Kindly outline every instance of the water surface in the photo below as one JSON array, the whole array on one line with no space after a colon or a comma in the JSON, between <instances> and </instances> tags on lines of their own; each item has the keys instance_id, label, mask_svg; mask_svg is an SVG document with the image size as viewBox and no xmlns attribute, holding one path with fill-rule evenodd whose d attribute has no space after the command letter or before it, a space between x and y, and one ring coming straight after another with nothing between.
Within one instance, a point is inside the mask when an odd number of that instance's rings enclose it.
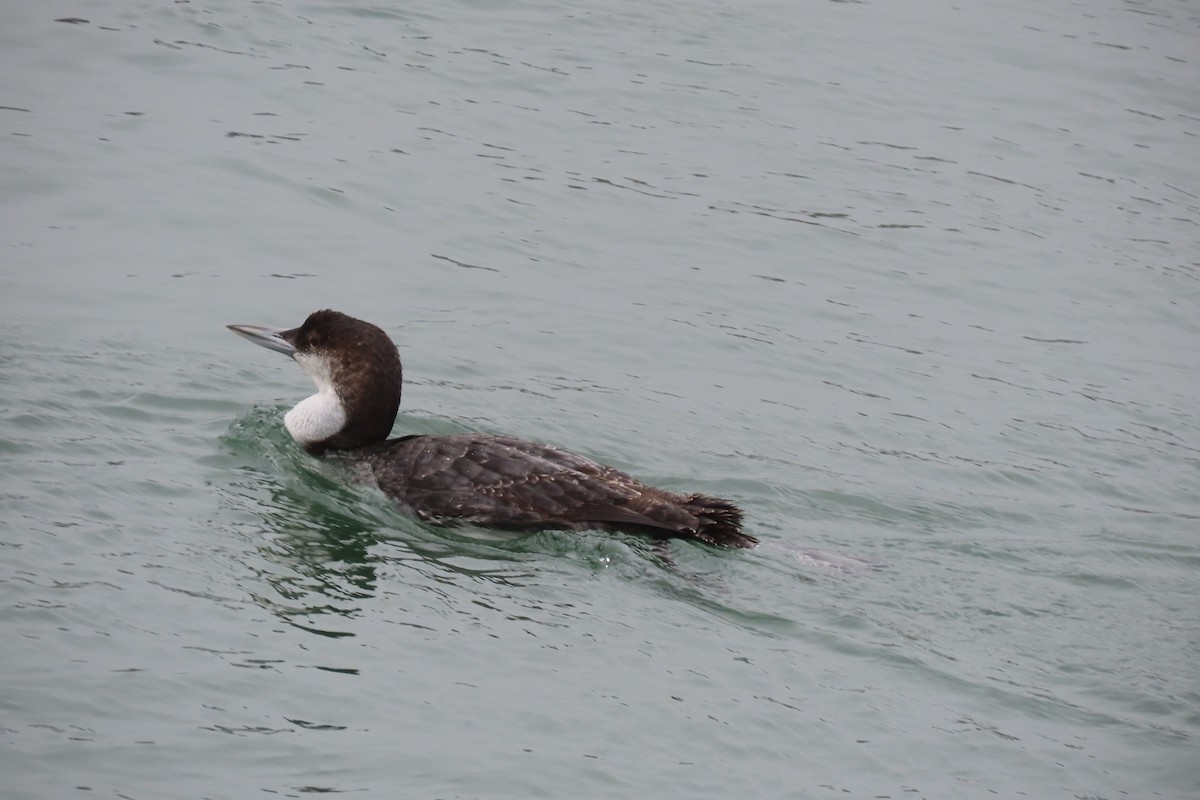
<instances>
[{"instance_id":1,"label":"water surface","mask_svg":"<svg viewBox=\"0 0 1200 800\"><path fill-rule=\"evenodd\" d=\"M0 631L0 796L11 797L233 798L351 792L357 797L1192 797L1199 791L1200 505L1197 501L1200 253L1200 17L1181 3L679 3L96 3L5 3L0 31L0 311ZM311 388L292 363L229 335L224 323L295 324L321 306L377 322L399 342L409 380L396 432L505 432L573 448L665 487L731 496L745 507L758 550L728 554L676 542L671 570L637 537L546 532L519 538L422 526L290 443L279 417Z\"/></svg>"}]
</instances>

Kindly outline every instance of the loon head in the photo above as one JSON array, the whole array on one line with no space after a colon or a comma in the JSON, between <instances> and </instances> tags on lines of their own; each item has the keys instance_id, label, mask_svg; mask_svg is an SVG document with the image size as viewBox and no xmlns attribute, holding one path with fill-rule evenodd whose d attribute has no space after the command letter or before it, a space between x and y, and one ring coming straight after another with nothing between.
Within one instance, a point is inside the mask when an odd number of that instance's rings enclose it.
<instances>
[{"instance_id":1,"label":"loon head","mask_svg":"<svg viewBox=\"0 0 1200 800\"><path fill-rule=\"evenodd\" d=\"M248 325L227 325L229 329L259 345L291 356L314 381L319 391L298 404L285 415L285 426L294 439L310 452L318 455L329 449L346 450L382 441L389 435L399 408L402 382L402 368L396 345L379 327L336 311L322 310L311 314L301 326L287 330Z\"/></svg>"}]
</instances>

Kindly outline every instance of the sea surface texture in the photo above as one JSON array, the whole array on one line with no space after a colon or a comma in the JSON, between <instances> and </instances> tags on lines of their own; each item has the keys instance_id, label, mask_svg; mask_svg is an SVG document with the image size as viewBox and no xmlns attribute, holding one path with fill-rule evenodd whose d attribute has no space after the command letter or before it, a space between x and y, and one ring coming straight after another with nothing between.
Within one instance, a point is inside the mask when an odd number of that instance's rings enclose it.
<instances>
[{"instance_id":1,"label":"sea surface texture","mask_svg":"<svg viewBox=\"0 0 1200 800\"><path fill-rule=\"evenodd\" d=\"M314 797L510 800L864 798L1121 800L1200 797L1200 4L1175 0L870 0L377 2L204 0L0 1L0 798L4 800ZM731 553L675 541L665 558L644 538L599 532L510 534L432 527L404 516L376 489L302 452L282 429L281 415L313 388L292 361L230 335L226 323L291 326L327 306L379 324L399 343L408 381L395 433L501 432L571 448L664 487L732 498L760 547Z\"/></svg>"}]
</instances>

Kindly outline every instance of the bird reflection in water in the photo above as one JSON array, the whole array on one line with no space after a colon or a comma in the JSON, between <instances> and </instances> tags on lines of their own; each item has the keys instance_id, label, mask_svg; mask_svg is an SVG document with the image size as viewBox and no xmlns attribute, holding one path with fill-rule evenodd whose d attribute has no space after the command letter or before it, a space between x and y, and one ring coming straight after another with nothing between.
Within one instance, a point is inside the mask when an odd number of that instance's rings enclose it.
<instances>
[{"instance_id":1,"label":"bird reflection in water","mask_svg":"<svg viewBox=\"0 0 1200 800\"><path fill-rule=\"evenodd\" d=\"M501 587L521 587L534 574L521 565L541 555L505 546L519 538L508 534L502 539L475 538L452 530L428 531L422 523L399 516L386 519L375 517L368 502L323 472L304 475L299 482L280 484L274 476L250 471L254 479L241 481L234 489L242 506L262 520L256 549L260 559L248 565L271 592L250 590L253 601L288 624L322 636L337 637L354 635L346 630L337 630L333 619L349 620L359 615L372 598L381 593L381 572L409 569L419 571L427 580L405 582L410 586L446 595L448 586L466 581L483 581Z\"/></svg>"}]
</instances>

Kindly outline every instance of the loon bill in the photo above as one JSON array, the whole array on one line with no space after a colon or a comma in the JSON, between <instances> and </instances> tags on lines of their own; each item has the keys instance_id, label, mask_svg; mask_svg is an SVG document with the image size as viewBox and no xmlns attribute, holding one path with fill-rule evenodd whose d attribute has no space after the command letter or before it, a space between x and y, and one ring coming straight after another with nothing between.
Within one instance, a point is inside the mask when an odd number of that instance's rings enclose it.
<instances>
[{"instance_id":1,"label":"loon bill","mask_svg":"<svg viewBox=\"0 0 1200 800\"><path fill-rule=\"evenodd\" d=\"M227 325L230 330L261 346L291 356L312 379L319 391L296 405L283 417L286 430L308 451L317 457L333 451L366 463L380 488L402 507L421 518L440 523L465 523L504 529L606 529L640 533L662 538L678 537L730 548L750 548L759 540L741 531L743 512L732 501L698 494L679 494L652 487L616 469L563 449L510 437L475 433L448 435L415 435L388 439L400 405L403 369L396 346L381 328L336 311L322 310L312 313L300 327L286 330L247 325Z\"/></svg>"}]
</instances>

